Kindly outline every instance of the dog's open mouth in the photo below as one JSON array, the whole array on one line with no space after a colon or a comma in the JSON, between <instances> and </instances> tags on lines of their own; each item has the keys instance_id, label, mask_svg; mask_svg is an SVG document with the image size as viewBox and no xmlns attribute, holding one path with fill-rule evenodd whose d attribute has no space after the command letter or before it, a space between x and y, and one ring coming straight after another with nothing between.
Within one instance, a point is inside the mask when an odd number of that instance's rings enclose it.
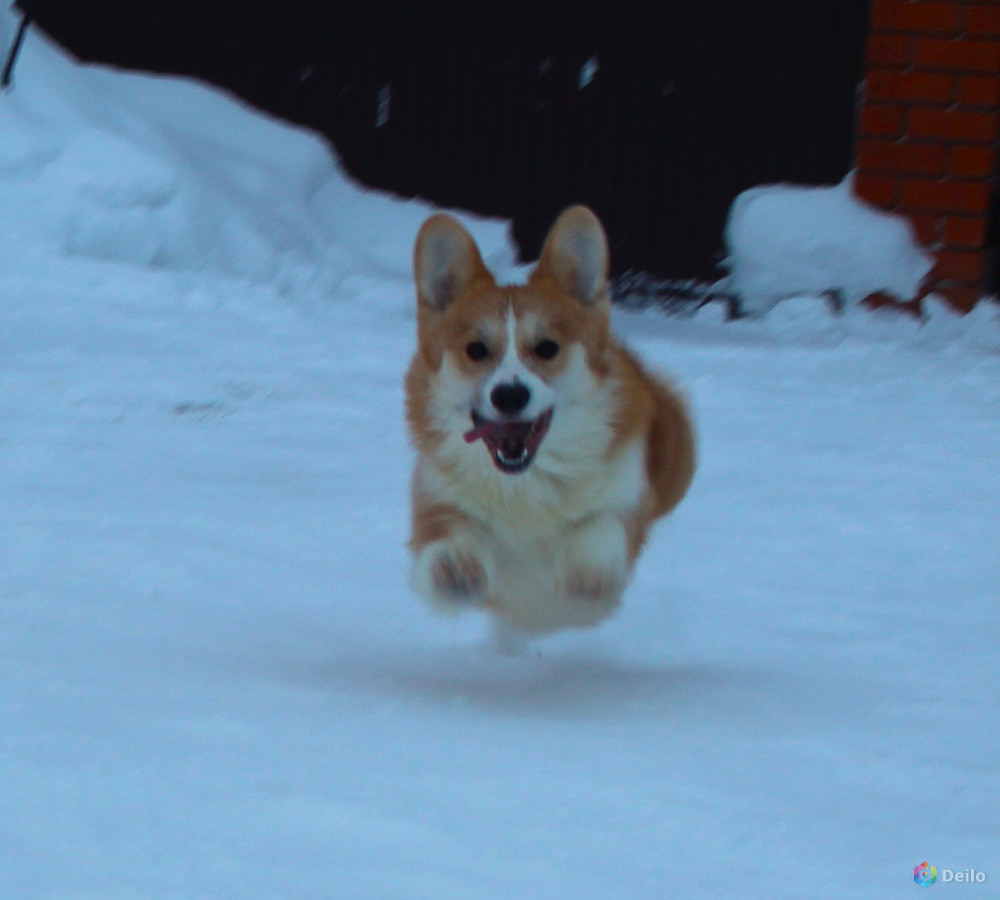
<instances>
[{"instance_id":1,"label":"dog's open mouth","mask_svg":"<svg viewBox=\"0 0 1000 900\"><path fill-rule=\"evenodd\" d=\"M524 471L531 463L548 430L552 416L551 407L532 421L497 421L486 419L473 410L472 415L473 428L463 434L466 443L473 443L481 438L486 445L497 468L504 473L513 474Z\"/></svg>"}]
</instances>

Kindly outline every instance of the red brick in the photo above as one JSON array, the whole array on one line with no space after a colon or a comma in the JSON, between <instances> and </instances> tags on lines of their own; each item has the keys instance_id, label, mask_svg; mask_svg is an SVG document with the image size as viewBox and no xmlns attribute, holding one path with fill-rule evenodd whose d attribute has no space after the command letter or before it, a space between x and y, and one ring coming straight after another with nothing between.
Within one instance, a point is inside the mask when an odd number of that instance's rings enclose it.
<instances>
[{"instance_id":1,"label":"red brick","mask_svg":"<svg viewBox=\"0 0 1000 900\"><path fill-rule=\"evenodd\" d=\"M956 33L960 25L960 10L954 3L934 2L907 2L903 0L875 0L872 11L871 24L873 28L880 29L926 33Z\"/></svg>"},{"instance_id":2,"label":"red brick","mask_svg":"<svg viewBox=\"0 0 1000 900\"><path fill-rule=\"evenodd\" d=\"M970 34L996 36L1000 36L1000 6L971 6L966 12L965 31Z\"/></svg>"},{"instance_id":3,"label":"red brick","mask_svg":"<svg viewBox=\"0 0 1000 900\"><path fill-rule=\"evenodd\" d=\"M914 57L916 65L929 68L1000 73L1000 42L989 40L976 40L968 39L958 40L927 38L919 38L916 43Z\"/></svg>"},{"instance_id":4,"label":"red brick","mask_svg":"<svg viewBox=\"0 0 1000 900\"><path fill-rule=\"evenodd\" d=\"M903 180L901 187L900 200L903 210L924 211L964 214L984 214L988 208L990 199L990 182L951 182L912 178Z\"/></svg>"},{"instance_id":5,"label":"red brick","mask_svg":"<svg viewBox=\"0 0 1000 900\"><path fill-rule=\"evenodd\" d=\"M955 76L942 73L889 71L874 71L869 73L866 79L866 96L872 100L903 101L924 101L934 103L943 103L952 99L955 83Z\"/></svg>"},{"instance_id":6,"label":"red brick","mask_svg":"<svg viewBox=\"0 0 1000 900\"><path fill-rule=\"evenodd\" d=\"M866 103L862 110L860 124L861 135L873 135L893 137L899 136L902 132L904 120L904 111L902 107L879 104Z\"/></svg>"},{"instance_id":7,"label":"red brick","mask_svg":"<svg viewBox=\"0 0 1000 900\"><path fill-rule=\"evenodd\" d=\"M944 145L905 143L885 140L861 139L858 149L858 167L862 172L892 174L897 173L930 175L945 175L948 152Z\"/></svg>"},{"instance_id":8,"label":"red brick","mask_svg":"<svg viewBox=\"0 0 1000 900\"><path fill-rule=\"evenodd\" d=\"M892 177L859 173L854 176L853 184L855 192L860 198L885 209L892 209L898 201L899 189L899 180Z\"/></svg>"},{"instance_id":9,"label":"red brick","mask_svg":"<svg viewBox=\"0 0 1000 900\"><path fill-rule=\"evenodd\" d=\"M966 76L959 79L957 90L955 95L958 102L962 105L986 108L993 108L1000 107L1000 78L985 76Z\"/></svg>"},{"instance_id":10,"label":"red brick","mask_svg":"<svg viewBox=\"0 0 1000 900\"><path fill-rule=\"evenodd\" d=\"M987 146L959 146L951 149L950 174L962 178L989 178L993 175L997 152L995 148Z\"/></svg>"},{"instance_id":11,"label":"red brick","mask_svg":"<svg viewBox=\"0 0 1000 900\"><path fill-rule=\"evenodd\" d=\"M913 61L913 39L909 36L901 35L871 34L868 39L867 52L867 60L869 67L905 67L911 65Z\"/></svg>"},{"instance_id":12,"label":"red brick","mask_svg":"<svg viewBox=\"0 0 1000 900\"><path fill-rule=\"evenodd\" d=\"M964 313L970 312L982 297L984 293L978 286L933 285L933 291L944 297L949 304L958 311Z\"/></svg>"},{"instance_id":13,"label":"red brick","mask_svg":"<svg viewBox=\"0 0 1000 900\"><path fill-rule=\"evenodd\" d=\"M869 309L890 309L894 311L910 315L918 319L922 316L922 305L919 297L902 303L896 298L883 292L877 292L867 296L862 300L862 304Z\"/></svg>"},{"instance_id":14,"label":"red brick","mask_svg":"<svg viewBox=\"0 0 1000 900\"><path fill-rule=\"evenodd\" d=\"M908 217L916 232L917 238L921 244L927 247L936 247L940 242L940 233L945 220L937 213L910 213Z\"/></svg>"},{"instance_id":15,"label":"red brick","mask_svg":"<svg viewBox=\"0 0 1000 900\"><path fill-rule=\"evenodd\" d=\"M950 249L937 252L937 263L931 274L931 279L968 285L978 284L982 280L984 273L985 254L981 251L957 250Z\"/></svg>"},{"instance_id":16,"label":"red brick","mask_svg":"<svg viewBox=\"0 0 1000 900\"><path fill-rule=\"evenodd\" d=\"M908 137L934 139L944 141L960 141L974 143L989 143L996 140L998 117L990 113L948 109L947 110L921 107L915 107L908 112L907 133Z\"/></svg>"},{"instance_id":17,"label":"red brick","mask_svg":"<svg viewBox=\"0 0 1000 900\"><path fill-rule=\"evenodd\" d=\"M987 221L985 216L977 217L949 217L943 220L943 228L941 234L941 239L946 246L965 249L980 249L985 245L987 232Z\"/></svg>"}]
</instances>

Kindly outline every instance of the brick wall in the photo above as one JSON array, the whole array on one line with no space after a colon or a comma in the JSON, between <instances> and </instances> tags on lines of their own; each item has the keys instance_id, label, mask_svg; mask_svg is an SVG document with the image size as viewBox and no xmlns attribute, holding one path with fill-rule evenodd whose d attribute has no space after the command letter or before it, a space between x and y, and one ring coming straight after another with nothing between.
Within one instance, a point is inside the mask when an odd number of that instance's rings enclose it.
<instances>
[{"instance_id":1,"label":"brick wall","mask_svg":"<svg viewBox=\"0 0 1000 900\"><path fill-rule=\"evenodd\" d=\"M935 253L938 261L928 286L946 296L958 309L969 310L982 295L987 263L987 243L991 198L996 182L1000 133L1000 0L873 0L863 103L860 112L856 192L870 203L909 216L925 246Z\"/></svg>"}]
</instances>

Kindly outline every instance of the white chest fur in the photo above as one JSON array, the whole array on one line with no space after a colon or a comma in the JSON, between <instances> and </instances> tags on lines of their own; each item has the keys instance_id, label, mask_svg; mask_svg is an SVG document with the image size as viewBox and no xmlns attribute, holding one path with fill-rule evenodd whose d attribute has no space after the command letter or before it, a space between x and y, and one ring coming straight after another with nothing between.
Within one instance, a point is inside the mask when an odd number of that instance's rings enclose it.
<instances>
[{"instance_id":1,"label":"white chest fur","mask_svg":"<svg viewBox=\"0 0 1000 900\"><path fill-rule=\"evenodd\" d=\"M430 500L458 507L469 519L469 525L448 544L463 547L483 563L489 587L488 603L502 620L524 631L537 632L568 626L588 626L602 620L616 608L629 573L624 517L640 503L645 486L644 447L638 439L610 460L590 458L589 464L564 459L558 475L536 464L526 473L512 477L495 471L484 450L482 456L489 469L479 466L477 479L446 477L422 460L417 469L414 489ZM431 546L418 558L413 579L420 592L442 607L426 573L433 557L441 548Z\"/></svg>"},{"instance_id":2,"label":"white chest fur","mask_svg":"<svg viewBox=\"0 0 1000 900\"><path fill-rule=\"evenodd\" d=\"M426 460L418 461L414 487L422 495L435 501L456 507L479 522L498 537L513 545L533 542L550 536L556 538L571 527L598 514L627 515L640 504L646 485L644 446L637 439L608 461L600 457L578 458L578 452L546 453L544 448L528 472L510 476L496 470L483 446L463 448L482 457L473 464L442 472Z\"/></svg>"}]
</instances>

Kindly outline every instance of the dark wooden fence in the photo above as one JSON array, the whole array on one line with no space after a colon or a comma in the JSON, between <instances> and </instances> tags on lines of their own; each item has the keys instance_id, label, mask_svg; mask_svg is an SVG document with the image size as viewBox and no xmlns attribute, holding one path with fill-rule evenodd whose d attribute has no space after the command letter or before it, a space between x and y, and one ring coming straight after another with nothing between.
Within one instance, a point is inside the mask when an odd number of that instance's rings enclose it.
<instances>
[{"instance_id":1,"label":"dark wooden fence","mask_svg":"<svg viewBox=\"0 0 1000 900\"><path fill-rule=\"evenodd\" d=\"M780 181L826 184L840 180L852 166L856 92L861 73L869 0L349 0L20 0L45 30L83 59L196 76L228 88L266 110L325 133L349 171L367 185L512 219L524 258L533 258L554 215L570 202L588 202L603 218L611 238L615 271L640 270L675 279L716 277L726 210L737 192L756 184Z\"/></svg>"}]
</instances>

